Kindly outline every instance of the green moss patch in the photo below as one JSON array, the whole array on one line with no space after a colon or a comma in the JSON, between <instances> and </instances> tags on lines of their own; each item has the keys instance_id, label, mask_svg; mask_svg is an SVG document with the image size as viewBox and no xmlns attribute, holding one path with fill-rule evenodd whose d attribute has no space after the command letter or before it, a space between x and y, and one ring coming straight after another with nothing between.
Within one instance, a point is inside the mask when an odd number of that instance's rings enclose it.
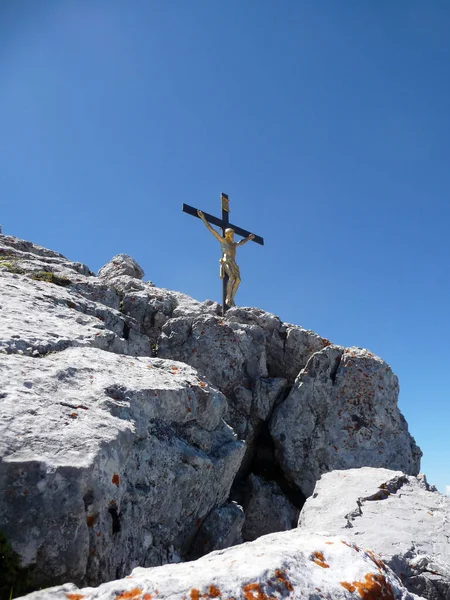
<instances>
[{"instance_id":1,"label":"green moss patch","mask_svg":"<svg viewBox=\"0 0 450 600\"><path fill-rule=\"evenodd\" d=\"M57 285L62 286L67 286L72 283L70 279L55 274L51 272L40 271L29 274L30 278L34 280L43 281Z\"/></svg>"}]
</instances>

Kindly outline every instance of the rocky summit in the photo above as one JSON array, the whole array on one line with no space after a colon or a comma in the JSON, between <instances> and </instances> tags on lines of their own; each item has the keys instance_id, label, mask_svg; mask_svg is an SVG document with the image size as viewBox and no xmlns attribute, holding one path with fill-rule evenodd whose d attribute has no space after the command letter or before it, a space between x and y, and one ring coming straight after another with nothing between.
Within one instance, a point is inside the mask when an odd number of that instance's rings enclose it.
<instances>
[{"instance_id":1,"label":"rocky summit","mask_svg":"<svg viewBox=\"0 0 450 600\"><path fill-rule=\"evenodd\" d=\"M398 382L389 365L365 349L340 347L315 333L259 309L234 307L223 318L217 302L201 302L142 280L144 272L131 257L119 253L95 275L86 265L70 261L60 254L15 237L0 235L0 600L31 594L29 598L63 600L138 600L214 598L256 600L283 598L450 599L450 556L447 530L450 519L450 502L419 476L421 454L397 405Z\"/></svg>"}]
</instances>

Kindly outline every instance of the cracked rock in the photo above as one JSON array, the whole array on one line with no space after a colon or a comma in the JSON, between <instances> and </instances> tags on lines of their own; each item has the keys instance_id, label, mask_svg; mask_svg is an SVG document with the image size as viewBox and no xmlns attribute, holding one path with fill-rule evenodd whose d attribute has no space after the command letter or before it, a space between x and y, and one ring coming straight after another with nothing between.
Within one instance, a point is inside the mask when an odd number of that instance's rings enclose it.
<instances>
[{"instance_id":1,"label":"cracked rock","mask_svg":"<svg viewBox=\"0 0 450 600\"><path fill-rule=\"evenodd\" d=\"M132 599L136 598L166 600L229 598L252 600L279 599L316 600L322 598L341 600L357 598L388 600L421 600L408 591L397 576L387 567L381 564L372 553L357 549L337 535L329 537L295 530L265 536L253 542L211 553L196 561L178 564L172 564L153 569L135 568L129 577L104 584L97 588L77 588L72 583L28 595L27 600L98 600Z\"/></svg>"},{"instance_id":2,"label":"cracked rock","mask_svg":"<svg viewBox=\"0 0 450 600\"><path fill-rule=\"evenodd\" d=\"M269 427L275 444L277 458L285 474L306 496L310 496L320 475L332 470L369 466L396 469L415 475L419 472L421 452L409 433L407 424L397 405L398 393L398 380L390 368L383 360L366 350L358 348L346 348L332 345L314 354L300 373L288 397L275 410Z\"/></svg>"},{"instance_id":3,"label":"cracked rock","mask_svg":"<svg viewBox=\"0 0 450 600\"><path fill-rule=\"evenodd\" d=\"M19 555L24 567L34 567L36 587L70 581L83 585L93 585L128 574L133 567L158 565L177 559L188 550L196 533L196 519L203 520L213 508L226 502L244 453L244 446L223 419L226 413L226 400L222 394L201 381L193 368L173 361L125 356L93 348L71 348L36 359L18 354L0 356L1 417L0 422L0 527Z\"/></svg>"},{"instance_id":4,"label":"cracked rock","mask_svg":"<svg viewBox=\"0 0 450 600\"><path fill-rule=\"evenodd\" d=\"M430 600L450 599L450 549L448 528L450 521L450 498L442 495L427 484L423 477L413 477L398 471L365 467L365 468L336 471L322 475L315 488L313 496L306 501L299 519L299 530L304 531L320 531L328 535L344 535L359 547L372 549L395 572L409 590Z\"/></svg>"}]
</instances>

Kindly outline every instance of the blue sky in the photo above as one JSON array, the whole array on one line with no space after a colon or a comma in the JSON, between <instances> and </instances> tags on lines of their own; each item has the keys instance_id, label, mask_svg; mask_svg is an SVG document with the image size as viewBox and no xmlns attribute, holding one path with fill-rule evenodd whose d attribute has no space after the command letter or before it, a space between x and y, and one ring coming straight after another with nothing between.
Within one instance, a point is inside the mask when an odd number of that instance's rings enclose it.
<instances>
[{"instance_id":1,"label":"blue sky","mask_svg":"<svg viewBox=\"0 0 450 600\"><path fill-rule=\"evenodd\" d=\"M450 415L449 321L450 289L448 273L450 164L450 3L446 0L282 0L153 0L3 0L0 4L0 221L3 231L59 251L95 270L120 251L132 255L156 285L182 291L200 300L222 297L218 271L219 245L199 221L181 212L182 201L218 215L222 190L230 195L232 222L265 237L265 247L250 243L238 251L243 282L236 298L237 304L264 308L285 320L309 328L339 344L367 347L387 361L400 378L400 406L423 453L422 470L443 492L450 483L448 431Z\"/></svg>"}]
</instances>

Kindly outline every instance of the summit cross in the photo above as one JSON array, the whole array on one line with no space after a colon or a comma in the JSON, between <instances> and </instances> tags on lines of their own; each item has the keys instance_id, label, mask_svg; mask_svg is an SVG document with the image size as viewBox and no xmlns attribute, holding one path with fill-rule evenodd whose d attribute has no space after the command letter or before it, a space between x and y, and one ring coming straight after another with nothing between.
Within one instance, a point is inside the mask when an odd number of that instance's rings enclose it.
<instances>
[{"instance_id":1,"label":"summit cross","mask_svg":"<svg viewBox=\"0 0 450 600\"><path fill-rule=\"evenodd\" d=\"M235 260L236 248L244 244L249 241L253 241L261 245L265 245L263 238L235 225L229 223L229 199L227 194L221 193L221 199L222 217L221 219L192 207L183 203L182 210L186 213L201 219L209 230L216 238L220 242L222 251L220 275L223 281L222 315L224 315L227 309L234 305L234 297L240 283L240 272ZM233 241L234 233L245 238L237 243ZM211 223L223 229L221 237L216 230L211 227Z\"/></svg>"}]
</instances>

